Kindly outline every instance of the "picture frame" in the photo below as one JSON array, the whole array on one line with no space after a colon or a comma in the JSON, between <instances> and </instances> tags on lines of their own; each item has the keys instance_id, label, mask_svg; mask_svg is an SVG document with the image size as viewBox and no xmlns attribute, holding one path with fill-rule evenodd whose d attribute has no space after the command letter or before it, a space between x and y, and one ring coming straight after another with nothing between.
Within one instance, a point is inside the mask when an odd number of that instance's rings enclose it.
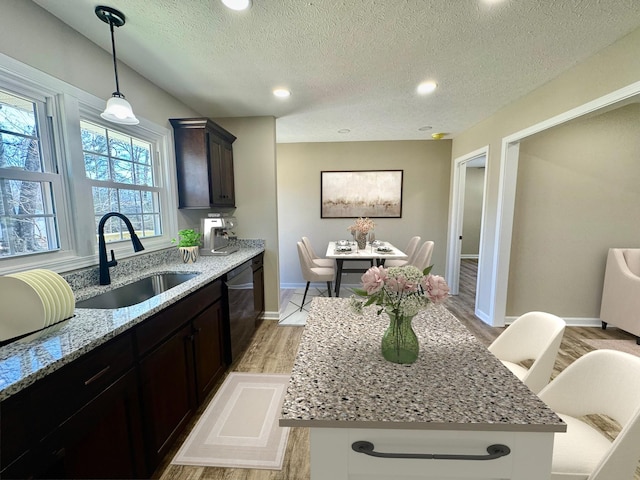
<instances>
[{"instance_id":1,"label":"picture frame","mask_svg":"<svg viewBox=\"0 0 640 480\"><path fill-rule=\"evenodd\" d=\"M380 218L401 218L402 214L403 170L355 170L353 171L321 171L321 218L355 218L359 217Z\"/></svg>"}]
</instances>

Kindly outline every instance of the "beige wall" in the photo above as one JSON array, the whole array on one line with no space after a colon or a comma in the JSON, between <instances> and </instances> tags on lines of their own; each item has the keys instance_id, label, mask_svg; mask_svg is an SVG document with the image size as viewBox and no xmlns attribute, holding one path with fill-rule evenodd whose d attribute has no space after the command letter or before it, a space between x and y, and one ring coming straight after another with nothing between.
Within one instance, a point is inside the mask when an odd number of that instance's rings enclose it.
<instances>
[{"instance_id":1,"label":"beige wall","mask_svg":"<svg viewBox=\"0 0 640 480\"><path fill-rule=\"evenodd\" d=\"M241 238L257 238L265 240L265 308L267 313L276 314L279 310L278 234L278 216L276 200L275 117L253 117L251 118L227 118L214 120L237 137L233 145L236 200L236 208L234 214L238 220L237 236Z\"/></svg>"},{"instance_id":2,"label":"beige wall","mask_svg":"<svg viewBox=\"0 0 640 480\"><path fill-rule=\"evenodd\" d=\"M479 253L479 248L482 214L482 206L484 190L485 167L467 167L465 174L465 190L463 220L463 237L461 249L461 254L465 256L477 256Z\"/></svg>"},{"instance_id":3,"label":"beige wall","mask_svg":"<svg viewBox=\"0 0 640 480\"><path fill-rule=\"evenodd\" d=\"M484 261L491 267L495 261L496 226L502 138L638 81L640 77L640 33L639 29L534 91L489 117L470 129L455 136L452 148L453 158L457 158L488 145L489 149L487 168L488 181L486 203L486 234L483 251ZM479 279L478 295L481 300L477 307L485 313L490 311L492 268L488 268ZM572 268L565 262L557 268ZM521 252L522 255L531 255L526 252ZM567 316L574 316L571 311Z\"/></svg>"},{"instance_id":4,"label":"beige wall","mask_svg":"<svg viewBox=\"0 0 640 480\"><path fill-rule=\"evenodd\" d=\"M432 240L436 243L433 257L434 273L444 273L451 150L451 141L411 141L277 144L278 186L278 212L280 228L280 263L281 281L283 285L304 284L300 270L296 246L301 236L309 236L318 255L325 255L327 241L350 237L347 228L354 219L320 219L320 172L326 170L370 170L403 169L403 210L401 219L376 219L376 237L381 240L387 240L401 248L405 247L411 236L420 235L423 240ZM343 282L354 283L359 282L359 275L350 274Z\"/></svg>"},{"instance_id":5,"label":"beige wall","mask_svg":"<svg viewBox=\"0 0 640 480\"><path fill-rule=\"evenodd\" d=\"M576 120L530 137L521 142L513 233L507 309L507 315L518 315L527 311L546 309L564 317L598 318L607 252L610 247L640 247L640 104L635 104L591 118Z\"/></svg>"}]
</instances>

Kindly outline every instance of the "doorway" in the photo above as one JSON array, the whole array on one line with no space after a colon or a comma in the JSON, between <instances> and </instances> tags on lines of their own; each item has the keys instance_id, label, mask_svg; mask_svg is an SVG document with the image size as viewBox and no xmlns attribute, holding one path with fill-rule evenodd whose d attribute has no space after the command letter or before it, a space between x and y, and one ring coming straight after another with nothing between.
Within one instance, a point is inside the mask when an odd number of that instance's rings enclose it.
<instances>
[{"instance_id":1,"label":"doorway","mask_svg":"<svg viewBox=\"0 0 640 480\"><path fill-rule=\"evenodd\" d=\"M486 166L488 155L488 146L468 154L453 161L450 208L446 272L446 277L452 295L460 295L460 286L461 262L478 262L471 270L479 271L482 264L482 238L485 209L486 185ZM476 275L474 294L477 290L480 276ZM476 316L478 316L477 301L474 297Z\"/></svg>"}]
</instances>

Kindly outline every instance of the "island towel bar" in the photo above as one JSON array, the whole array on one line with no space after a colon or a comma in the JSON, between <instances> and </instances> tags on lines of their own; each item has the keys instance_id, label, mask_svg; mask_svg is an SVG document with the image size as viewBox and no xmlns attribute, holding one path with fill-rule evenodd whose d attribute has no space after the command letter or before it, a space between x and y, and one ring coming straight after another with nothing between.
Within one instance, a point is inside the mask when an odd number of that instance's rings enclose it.
<instances>
[{"instance_id":1,"label":"island towel bar","mask_svg":"<svg viewBox=\"0 0 640 480\"><path fill-rule=\"evenodd\" d=\"M352 444L352 449L357 452L376 457L385 458L427 459L450 460L490 460L499 458L510 454L510 449L507 445L497 444L491 445L487 447L487 455L448 454L430 454L408 453L387 453L374 451L375 448L373 443L366 441L357 441Z\"/></svg>"}]
</instances>

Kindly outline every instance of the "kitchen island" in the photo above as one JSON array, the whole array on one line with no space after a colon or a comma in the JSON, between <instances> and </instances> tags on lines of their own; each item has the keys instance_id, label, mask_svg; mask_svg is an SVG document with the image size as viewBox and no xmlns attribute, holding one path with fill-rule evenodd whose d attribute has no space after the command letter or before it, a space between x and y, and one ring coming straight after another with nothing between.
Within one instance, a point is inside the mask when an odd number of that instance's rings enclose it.
<instances>
[{"instance_id":1,"label":"kitchen island","mask_svg":"<svg viewBox=\"0 0 640 480\"><path fill-rule=\"evenodd\" d=\"M566 425L442 306L432 305L413 319L413 325L420 342L420 356L413 365L400 365L387 362L380 353L380 340L388 322L385 315L377 316L375 307L368 307L363 317L351 311L348 299L318 298L314 302L296 358L280 421L281 426L311 428L311 479L316 480L431 478L464 479L470 478L534 480L549 479L554 433L566 431ZM370 449L384 453L444 455L444 458L377 458L361 451ZM451 455L471 456L464 459L446 458ZM496 456L491 445L499 445Z\"/></svg>"}]
</instances>

